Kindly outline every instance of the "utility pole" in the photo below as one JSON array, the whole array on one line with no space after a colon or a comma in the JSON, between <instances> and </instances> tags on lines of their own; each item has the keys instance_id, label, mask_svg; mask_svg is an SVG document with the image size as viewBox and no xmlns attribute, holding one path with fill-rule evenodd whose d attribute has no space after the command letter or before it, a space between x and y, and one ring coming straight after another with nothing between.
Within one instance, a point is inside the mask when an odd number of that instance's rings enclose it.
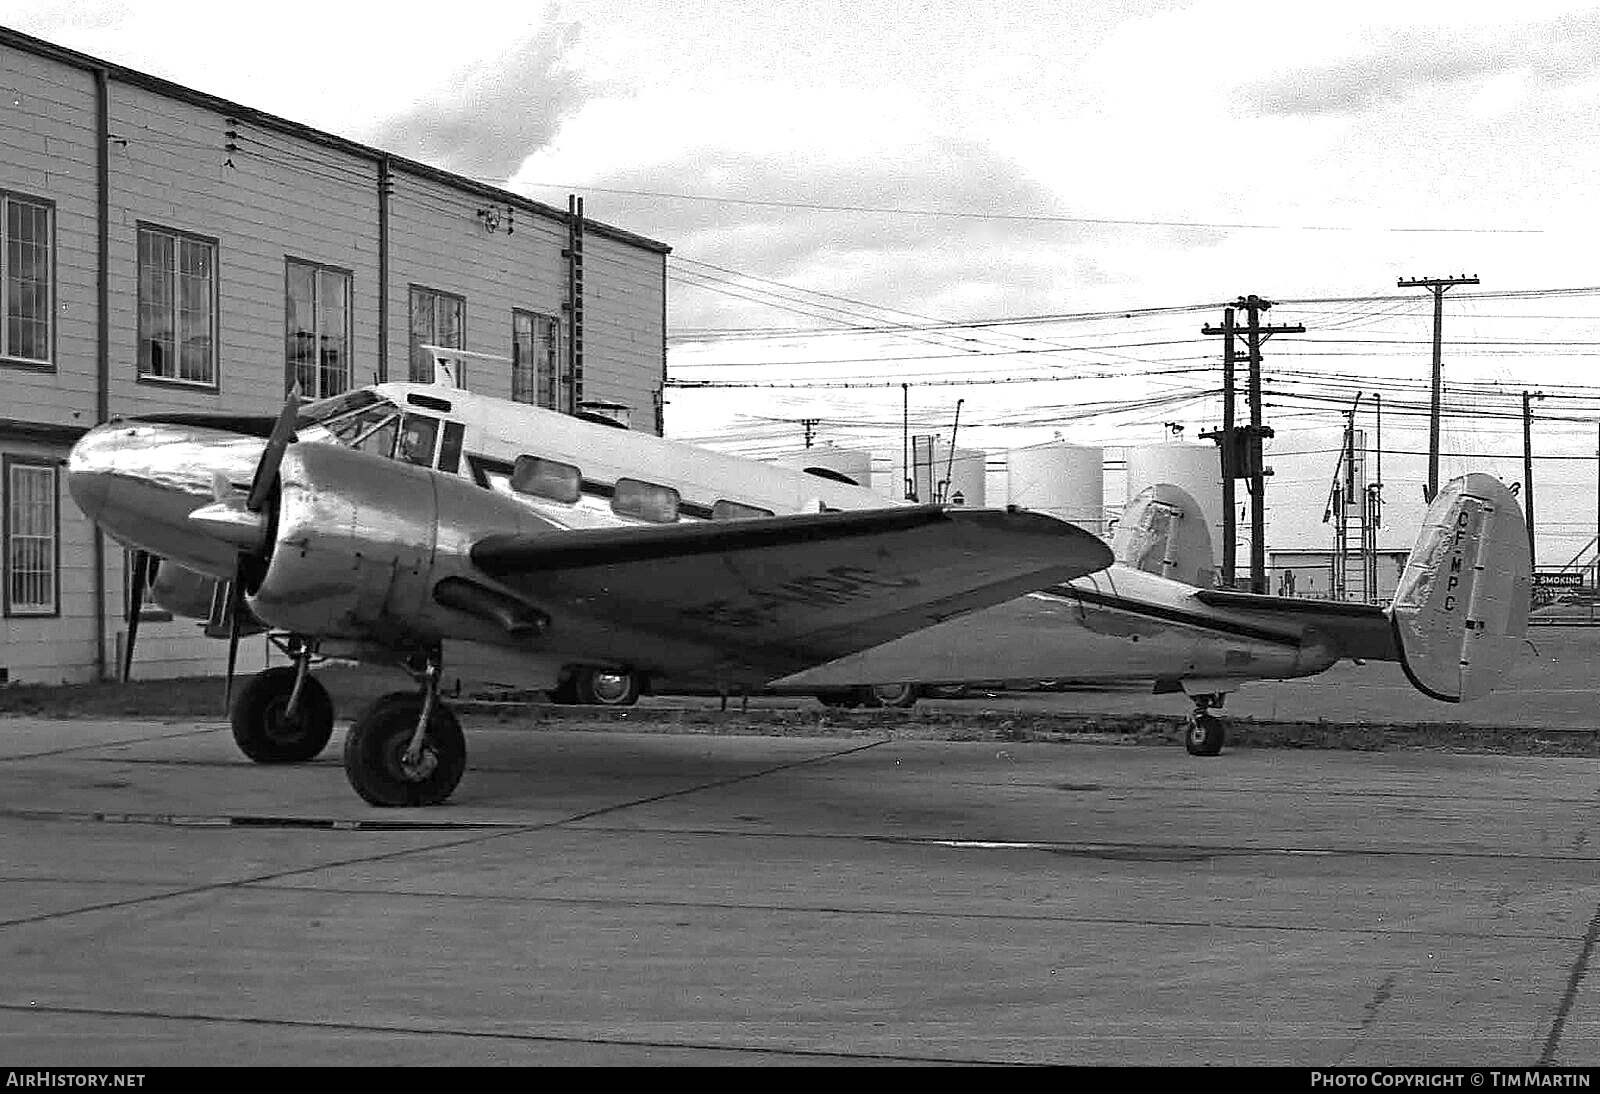
<instances>
[{"instance_id":1,"label":"utility pole","mask_svg":"<svg viewBox=\"0 0 1600 1094\"><path fill-rule=\"evenodd\" d=\"M1440 441L1440 413L1442 378L1442 302L1444 293L1451 287L1457 285L1476 285L1480 283L1477 275L1448 278L1403 278L1398 280L1397 287L1426 287L1434 294L1432 391L1430 423L1429 466L1428 479L1425 489L1425 501L1430 503L1437 494Z\"/></svg>"},{"instance_id":2,"label":"utility pole","mask_svg":"<svg viewBox=\"0 0 1600 1094\"><path fill-rule=\"evenodd\" d=\"M1525 389L1522 394L1523 408L1524 458L1524 481L1523 486L1524 504L1530 560L1530 565L1536 568L1534 513L1534 487L1531 444L1531 398L1543 399L1543 392L1530 393Z\"/></svg>"},{"instance_id":3,"label":"utility pole","mask_svg":"<svg viewBox=\"0 0 1600 1094\"><path fill-rule=\"evenodd\" d=\"M802 418L801 421L804 431L804 447L808 449L813 446L814 432L816 427L820 422L821 418Z\"/></svg>"},{"instance_id":4,"label":"utility pole","mask_svg":"<svg viewBox=\"0 0 1600 1094\"><path fill-rule=\"evenodd\" d=\"M1234 308L1225 309L1223 327L1204 326L1203 333L1224 335L1224 425L1219 432L1201 435L1218 442L1222 449L1224 504L1227 511L1225 523L1224 565L1225 581L1231 581L1233 499L1232 478L1247 478L1251 495L1251 592L1264 594L1268 591L1265 570L1265 470L1263 458L1263 440L1273 436L1273 431L1263 425L1261 391L1261 345L1274 333L1304 333L1304 325L1262 325L1260 314L1273 306L1271 302L1252 294L1238 299L1234 307L1244 309L1247 319L1243 332L1246 343L1245 359L1249 366L1248 396L1251 424L1243 429L1233 426L1234 364L1236 355L1231 349L1238 329L1234 320Z\"/></svg>"},{"instance_id":5,"label":"utility pole","mask_svg":"<svg viewBox=\"0 0 1600 1094\"><path fill-rule=\"evenodd\" d=\"M1209 335L1221 333L1223 337L1223 394L1222 425L1219 431L1201 434L1202 439L1212 439L1218 444L1221 475L1223 518L1223 535L1221 567L1224 588L1236 588L1236 546L1237 534L1235 508L1236 500L1234 481L1237 471L1234 441L1235 427L1235 311L1225 307L1223 323L1220 328L1205 325L1202 332Z\"/></svg>"}]
</instances>

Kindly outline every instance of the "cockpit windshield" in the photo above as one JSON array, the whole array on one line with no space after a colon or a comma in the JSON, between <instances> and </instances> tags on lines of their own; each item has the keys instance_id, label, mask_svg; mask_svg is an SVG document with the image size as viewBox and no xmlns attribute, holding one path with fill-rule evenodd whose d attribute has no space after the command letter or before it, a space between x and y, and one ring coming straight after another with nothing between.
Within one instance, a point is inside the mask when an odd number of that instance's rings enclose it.
<instances>
[{"instance_id":1,"label":"cockpit windshield","mask_svg":"<svg viewBox=\"0 0 1600 1094\"><path fill-rule=\"evenodd\" d=\"M358 390L308 405L299 413L298 426L303 439L314 440L319 433L335 443L392 458L401 412L395 404L367 389Z\"/></svg>"},{"instance_id":2,"label":"cockpit windshield","mask_svg":"<svg viewBox=\"0 0 1600 1094\"><path fill-rule=\"evenodd\" d=\"M323 423L332 419L385 400L375 392L366 388L359 388L340 395L309 403L300 408L297 419L297 430Z\"/></svg>"}]
</instances>

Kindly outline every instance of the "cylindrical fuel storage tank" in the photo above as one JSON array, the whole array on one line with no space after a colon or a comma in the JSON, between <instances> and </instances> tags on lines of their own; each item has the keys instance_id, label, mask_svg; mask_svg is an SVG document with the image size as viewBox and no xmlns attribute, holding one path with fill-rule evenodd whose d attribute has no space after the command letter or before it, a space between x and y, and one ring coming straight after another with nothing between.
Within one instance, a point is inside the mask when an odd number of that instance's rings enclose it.
<instances>
[{"instance_id":1,"label":"cylindrical fuel storage tank","mask_svg":"<svg viewBox=\"0 0 1600 1094\"><path fill-rule=\"evenodd\" d=\"M1007 504L1046 513L1100 535L1104 524L1104 453L1102 448L1052 442L1046 444L1010 450L1007 454Z\"/></svg>"},{"instance_id":2,"label":"cylindrical fuel storage tank","mask_svg":"<svg viewBox=\"0 0 1600 1094\"><path fill-rule=\"evenodd\" d=\"M1160 483L1171 483L1189 493L1202 508L1211 536L1213 555L1220 553L1223 540L1222 486L1219 449L1213 444L1167 443L1133 447L1126 449L1126 504L1147 487ZM1247 497L1241 486L1238 497Z\"/></svg>"},{"instance_id":3,"label":"cylindrical fuel storage tank","mask_svg":"<svg viewBox=\"0 0 1600 1094\"><path fill-rule=\"evenodd\" d=\"M849 480L853 485L872 488L872 455L871 451L842 448L822 443L782 458L780 462L785 466L822 475L835 481Z\"/></svg>"},{"instance_id":4,"label":"cylindrical fuel storage tank","mask_svg":"<svg viewBox=\"0 0 1600 1094\"><path fill-rule=\"evenodd\" d=\"M910 479L918 502L925 504L941 502L979 508L986 504L986 451L956 448L953 457L948 442L934 435L918 435L911 438L912 465ZM903 458L895 461L902 488L907 477L903 471Z\"/></svg>"}]
</instances>

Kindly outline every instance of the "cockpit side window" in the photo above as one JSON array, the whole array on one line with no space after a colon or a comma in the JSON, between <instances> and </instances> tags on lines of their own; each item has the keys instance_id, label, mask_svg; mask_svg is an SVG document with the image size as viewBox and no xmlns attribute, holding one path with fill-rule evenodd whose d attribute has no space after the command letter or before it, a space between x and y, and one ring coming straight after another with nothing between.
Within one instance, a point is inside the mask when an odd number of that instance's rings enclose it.
<instances>
[{"instance_id":1,"label":"cockpit side window","mask_svg":"<svg viewBox=\"0 0 1600 1094\"><path fill-rule=\"evenodd\" d=\"M440 420L426 415L406 414L402 419L399 439L395 454L396 459L421 466L433 466L439 432Z\"/></svg>"},{"instance_id":2,"label":"cockpit side window","mask_svg":"<svg viewBox=\"0 0 1600 1094\"><path fill-rule=\"evenodd\" d=\"M390 403L381 400L376 404L359 412L328 423L326 427L334 440L341 444L388 458L392 455L399 416L398 410Z\"/></svg>"}]
</instances>

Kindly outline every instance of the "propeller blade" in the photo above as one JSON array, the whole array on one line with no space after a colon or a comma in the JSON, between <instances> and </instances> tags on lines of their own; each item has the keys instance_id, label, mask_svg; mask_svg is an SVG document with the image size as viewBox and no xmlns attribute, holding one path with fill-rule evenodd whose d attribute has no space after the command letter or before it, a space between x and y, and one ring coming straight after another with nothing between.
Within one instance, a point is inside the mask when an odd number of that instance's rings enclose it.
<instances>
[{"instance_id":1,"label":"propeller blade","mask_svg":"<svg viewBox=\"0 0 1600 1094\"><path fill-rule=\"evenodd\" d=\"M132 560L131 581L126 619L127 632L121 669L121 680L125 683L130 680L135 645L149 573L151 558L148 552L141 549L134 552Z\"/></svg>"},{"instance_id":2,"label":"propeller blade","mask_svg":"<svg viewBox=\"0 0 1600 1094\"><path fill-rule=\"evenodd\" d=\"M255 472L245 506L250 512L260 512L264 506L270 493L287 447L293 438L299 407L299 387L297 383L291 391L279 416L275 423Z\"/></svg>"},{"instance_id":3,"label":"propeller blade","mask_svg":"<svg viewBox=\"0 0 1600 1094\"><path fill-rule=\"evenodd\" d=\"M240 564L236 569L234 578L230 585L228 594L229 610L229 631L225 694L225 705L231 712L231 688L236 666L241 627L241 618L246 607L244 601L244 561L241 555Z\"/></svg>"}]
</instances>

